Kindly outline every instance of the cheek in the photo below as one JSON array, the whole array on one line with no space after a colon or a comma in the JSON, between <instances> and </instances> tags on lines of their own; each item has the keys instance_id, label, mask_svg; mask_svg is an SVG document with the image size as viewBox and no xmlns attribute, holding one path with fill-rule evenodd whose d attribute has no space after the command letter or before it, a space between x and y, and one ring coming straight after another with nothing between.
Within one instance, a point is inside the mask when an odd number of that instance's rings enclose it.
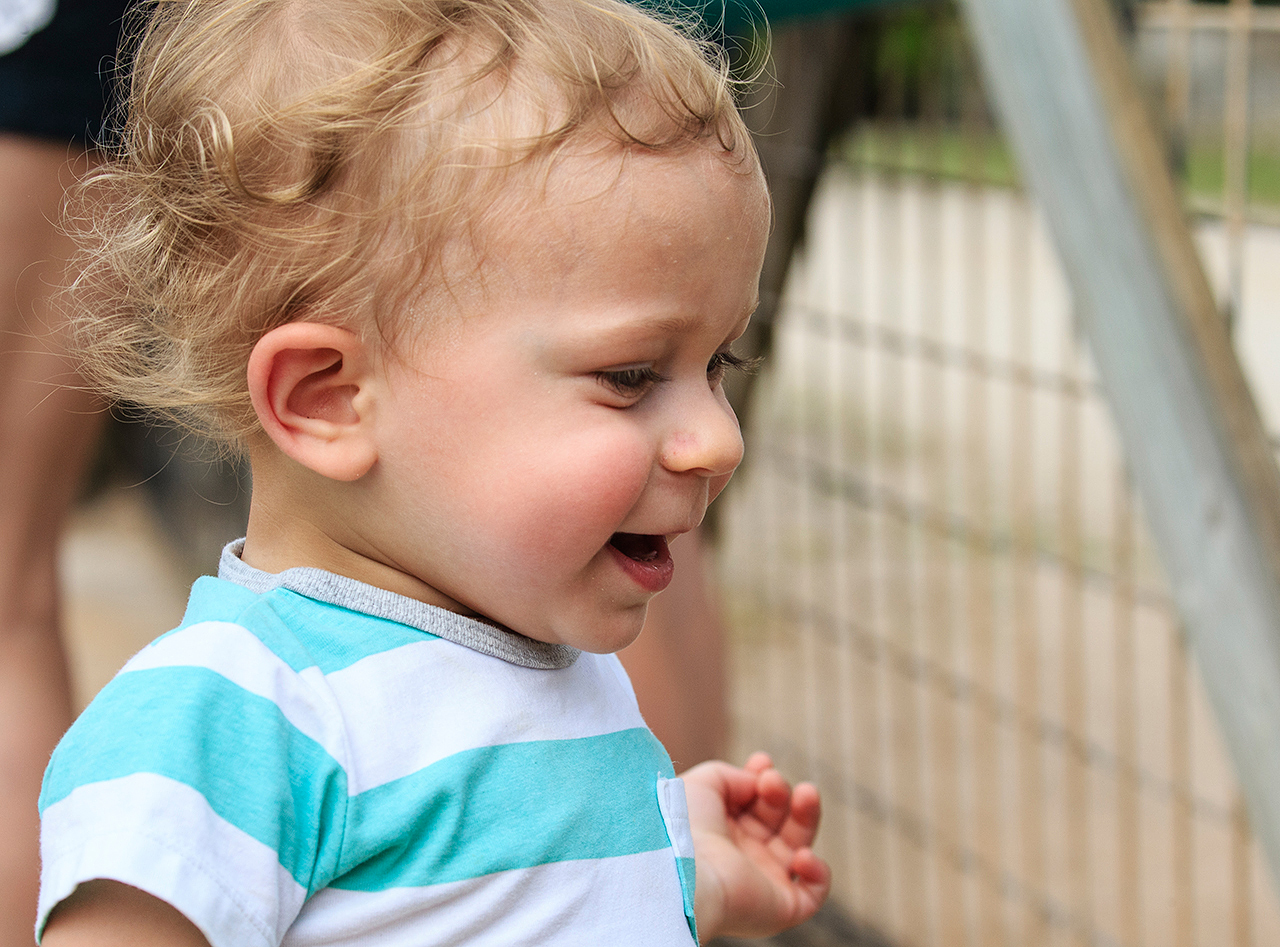
<instances>
[{"instance_id":1,"label":"cheek","mask_svg":"<svg viewBox=\"0 0 1280 947\"><path fill-rule=\"evenodd\" d=\"M516 470L508 470L505 517L517 534L514 541L528 554L560 555L571 551L578 556L594 555L641 498L651 471L651 452L636 438L580 436L563 438L556 450L532 455Z\"/></svg>"}]
</instances>

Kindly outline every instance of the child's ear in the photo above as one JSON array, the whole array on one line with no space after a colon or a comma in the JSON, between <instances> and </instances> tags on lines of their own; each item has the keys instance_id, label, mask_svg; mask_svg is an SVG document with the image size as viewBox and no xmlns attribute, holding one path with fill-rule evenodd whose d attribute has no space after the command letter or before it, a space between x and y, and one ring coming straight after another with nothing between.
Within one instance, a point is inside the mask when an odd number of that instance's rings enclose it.
<instances>
[{"instance_id":1,"label":"child's ear","mask_svg":"<svg viewBox=\"0 0 1280 947\"><path fill-rule=\"evenodd\" d=\"M351 481L363 476L378 458L372 427L374 361L360 337L342 328L317 323L297 322L283 325L264 334L254 346L248 363L248 384L253 406L263 429L284 454L317 473L334 480Z\"/></svg>"}]
</instances>

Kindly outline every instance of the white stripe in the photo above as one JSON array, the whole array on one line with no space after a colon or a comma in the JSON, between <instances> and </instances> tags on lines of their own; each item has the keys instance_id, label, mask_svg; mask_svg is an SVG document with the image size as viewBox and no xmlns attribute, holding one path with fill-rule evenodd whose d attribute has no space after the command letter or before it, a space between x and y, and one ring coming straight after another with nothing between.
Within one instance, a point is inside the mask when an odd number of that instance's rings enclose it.
<instances>
[{"instance_id":1,"label":"white stripe","mask_svg":"<svg viewBox=\"0 0 1280 947\"><path fill-rule=\"evenodd\" d=\"M323 673L315 666L296 672L248 630L234 623L207 621L173 632L146 647L124 666L121 673L166 667L200 667L213 671L251 693L274 702L293 726L318 743L340 764L345 764L347 752L341 717L334 707Z\"/></svg>"},{"instance_id":2,"label":"white stripe","mask_svg":"<svg viewBox=\"0 0 1280 947\"><path fill-rule=\"evenodd\" d=\"M82 786L44 811L42 819L42 878L38 921L42 925L52 908L83 882L97 878L115 879L146 891L174 906L199 928L213 947L275 947L302 907L306 892L280 865L275 851L214 814L202 795L182 783L155 774L143 773Z\"/></svg>"},{"instance_id":3,"label":"white stripe","mask_svg":"<svg viewBox=\"0 0 1280 947\"><path fill-rule=\"evenodd\" d=\"M248 630L234 623L208 621L171 633L140 651L120 673L166 667L201 667L215 672L249 692L274 702L294 727L321 745L346 771L351 796L402 777L460 751L512 742L589 737L644 726L630 683L615 656L583 653L572 666L559 670L526 669L440 639L424 640L372 655L325 676L314 666L297 673Z\"/></svg>"},{"instance_id":4,"label":"white stripe","mask_svg":"<svg viewBox=\"0 0 1280 947\"><path fill-rule=\"evenodd\" d=\"M683 901L672 850L665 850L605 859L562 862L526 869L501 872L476 879L421 888L401 888L372 893L324 889L308 902L281 947L471 947L692 947L693 941L683 911Z\"/></svg>"},{"instance_id":5,"label":"white stripe","mask_svg":"<svg viewBox=\"0 0 1280 947\"><path fill-rule=\"evenodd\" d=\"M428 640L370 656L326 677L347 722L350 744L347 769L349 792L354 794L409 774L459 751L513 742L588 737L644 726L628 681L616 670L617 657L583 653L573 665L561 670L538 670L519 667L442 640Z\"/></svg>"}]
</instances>

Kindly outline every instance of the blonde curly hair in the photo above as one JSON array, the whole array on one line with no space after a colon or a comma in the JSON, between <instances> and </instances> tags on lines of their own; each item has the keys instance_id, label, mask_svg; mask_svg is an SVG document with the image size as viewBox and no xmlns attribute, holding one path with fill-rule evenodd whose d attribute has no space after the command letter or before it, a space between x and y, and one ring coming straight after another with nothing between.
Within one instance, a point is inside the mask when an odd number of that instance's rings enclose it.
<instances>
[{"instance_id":1,"label":"blonde curly hair","mask_svg":"<svg viewBox=\"0 0 1280 947\"><path fill-rule=\"evenodd\" d=\"M300 318L330 322L393 339L402 332L407 302L438 277L446 244L475 231L513 174L549 164L571 142L597 141L629 148L668 150L708 141L753 169L756 156L736 108L724 54L678 22L614 0L154 0L136 50L119 150L85 181L78 228L86 247L76 329L87 372L109 395L147 408L239 451L257 426L246 388L245 369L252 346L269 329Z\"/></svg>"}]
</instances>

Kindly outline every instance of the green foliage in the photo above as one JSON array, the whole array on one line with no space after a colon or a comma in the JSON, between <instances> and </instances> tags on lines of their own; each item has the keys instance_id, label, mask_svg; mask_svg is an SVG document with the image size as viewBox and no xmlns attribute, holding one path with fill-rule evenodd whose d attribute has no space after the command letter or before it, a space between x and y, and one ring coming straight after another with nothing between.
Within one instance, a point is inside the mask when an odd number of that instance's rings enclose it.
<instances>
[{"instance_id":1,"label":"green foliage","mask_svg":"<svg viewBox=\"0 0 1280 947\"><path fill-rule=\"evenodd\" d=\"M993 131L965 129L957 125L930 126L926 123L881 123L863 123L835 145L832 158L849 166L951 181L966 181L1000 187L1019 187L1020 180L1013 155L1004 139ZM1222 200L1225 178L1223 153L1219 145L1191 146L1186 155L1182 183L1188 199L1213 202ZM1256 142L1248 161L1248 204L1280 211L1280 146L1259 146Z\"/></svg>"},{"instance_id":2,"label":"green foliage","mask_svg":"<svg viewBox=\"0 0 1280 947\"><path fill-rule=\"evenodd\" d=\"M891 25L883 32L877 52L877 71L882 75L893 75L908 83L917 82L926 71L927 59L935 53L938 18L933 9L912 9L895 17Z\"/></svg>"},{"instance_id":3,"label":"green foliage","mask_svg":"<svg viewBox=\"0 0 1280 947\"><path fill-rule=\"evenodd\" d=\"M861 125L837 145L833 157L851 166L897 173L918 175L942 180L975 182L1000 187L1018 187L1018 178L1013 158L1003 138L987 130L968 130L952 126L932 127L916 124Z\"/></svg>"},{"instance_id":4,"label":"green foliage","mask_svg":"<svg viewBox=\"0 0 1280 947\"><path fill-rule=\"evenodd\" d=\"M1224 154L1220 147L1207 146L1192 147L1188 151L1185 162L1184 183L1191 196L1213 200L1222 199L1225 178ZM1250 153L1247 167L1249 200L1251 204L1280 209L1280 149L1255 148Z\"/></svg>"}]
</instances>

